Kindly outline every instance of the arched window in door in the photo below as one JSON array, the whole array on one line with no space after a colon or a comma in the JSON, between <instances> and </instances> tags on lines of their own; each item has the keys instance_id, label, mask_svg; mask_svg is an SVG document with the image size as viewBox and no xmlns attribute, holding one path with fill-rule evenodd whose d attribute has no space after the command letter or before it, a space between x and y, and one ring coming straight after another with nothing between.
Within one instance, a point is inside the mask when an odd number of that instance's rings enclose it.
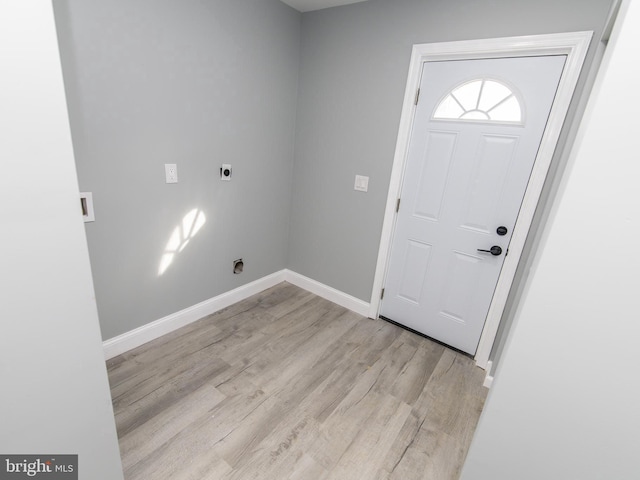
<instances>
[{"instance_id":1,"label":"arched window in door","mask_svg":"<svg viewBox=\"0 0 640 480\"><path fill-rule=\"evenodd\" d=\"M440 120L456 120L523 124L523 110L521 102L515 92L502 82L492 79L475 79L459 85L443 98L434 111L433 119Z\"/></svg>"}]
</instances>

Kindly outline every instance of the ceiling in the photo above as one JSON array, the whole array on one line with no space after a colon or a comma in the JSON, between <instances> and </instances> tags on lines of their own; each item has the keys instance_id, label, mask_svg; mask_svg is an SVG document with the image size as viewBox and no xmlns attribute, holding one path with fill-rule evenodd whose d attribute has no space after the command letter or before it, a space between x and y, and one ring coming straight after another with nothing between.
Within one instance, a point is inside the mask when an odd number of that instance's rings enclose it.
<instances>
[{"instance_id":1,"label":"ceiling","mask_svg":"<svg viewBox=\"0 0 640 480\"><path fill-rule=\"evenodd\" d=\"M338 6L362 2L368 0L280 0L301 12L305 12Z\"/></svg>"}]
</instances>

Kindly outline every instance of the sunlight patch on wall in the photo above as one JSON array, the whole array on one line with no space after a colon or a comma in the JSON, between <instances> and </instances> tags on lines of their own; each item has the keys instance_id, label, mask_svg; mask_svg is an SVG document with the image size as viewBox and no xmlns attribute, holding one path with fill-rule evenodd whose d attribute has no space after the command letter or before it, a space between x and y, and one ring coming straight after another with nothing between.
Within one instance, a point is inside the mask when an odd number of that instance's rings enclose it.
<instances>
[{"instance_id":1,"label":"sunlight patch on wall","mask_svg":"<svg viewBox=\"0 0 640 480\"><path fill-rule=\"evenodd\" d=\"M162 276L173 262L176 255L183 251L192 239L199 231L206 222L206 218L203 212L198 209L194 209L189 212L175 228L172 233L166 246L159 265L158 276Z\"/></svg>"}]
</instances>

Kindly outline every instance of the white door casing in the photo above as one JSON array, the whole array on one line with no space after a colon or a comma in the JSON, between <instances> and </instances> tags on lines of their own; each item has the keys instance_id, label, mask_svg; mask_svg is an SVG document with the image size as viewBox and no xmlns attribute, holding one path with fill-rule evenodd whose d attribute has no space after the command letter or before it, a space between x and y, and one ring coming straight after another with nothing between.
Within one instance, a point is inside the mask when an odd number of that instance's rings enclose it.
<instances>
[{"instance_id":1,"label":"white door casing","mask_svg":"<svg viewBox=\"0 0 640 480\"><path fill-rule=\"evenodd\" d=\"M412 52L389 188L369 312L370 318L377 318L381 301L380 294L385 280L395 223L395 208L400 192L415 108L414 101L419 84L423 63L429 61L511 57L516 56L567 55L567 59L534 166L510 243L509 255L505 260L490 307L475 357L476 364L482 368L486 367L517 266L554 151L592 36L592 32L575 32L569 33L502 38L414 45Z\"/></svg>"},{"instance_id":2,"label":"white door casing","mask_svg":"<svg viewBox=\"0 0 640 480\"><path fill-rule=\"evenodd\" d=\"M381 315L470 354L475 353L541 139L566 59L565 55L430 62L424 64L420 90L420 101L415 115L402 189L402 207L397 216L385 286L385 294L380 311ZM477 251L497 248L497 254ZM499 226L505 227L505 232L496 232Z\"/></svg>"}]
</instances>

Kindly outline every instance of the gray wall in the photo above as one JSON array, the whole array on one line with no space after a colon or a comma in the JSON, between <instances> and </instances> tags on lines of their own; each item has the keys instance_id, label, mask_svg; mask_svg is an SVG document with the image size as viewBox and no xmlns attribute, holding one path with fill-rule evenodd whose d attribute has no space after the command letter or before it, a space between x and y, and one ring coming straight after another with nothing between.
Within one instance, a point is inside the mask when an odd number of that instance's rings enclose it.
<instances>
[{"instance_id":1,"label":"gray wall","mask_svg":"<svg viewBox=\"0 0 640 480\"><path fill-rule=\"evenodd\" d=\"M607 17L611 0L540 0L493 0L457 2L446 0L371 0L363 3L304 14L303 19L302 58L298 107L289 258L289 268L366 301L370 300L385 205L412 44L419 43L584 30L594 30L597 43ZM353 190L354 174L370 175L369 193L364 194ZM588 68L595 52L593 44L586 62ZM578 87L578 93L584 87L584 77Z\"/></svg>"},{"instance_id":2,"label":"gray wall","mask_svg":"<svg viewBox=\"0 0 640 480\"><path fill-rule=\"evenodd\" d=\"M286 267L366 301L370 298L411 46L416 43L594 29L596 38L586 62L589 68L612 0L518 1L509 0L464 2L409 0L375 0L301 15L277 0L211 1L54 0L81 190L94 192L97 222L86 225L104 339L110 338ZM200 209L208 221L161 276L157 273L172 232L192 209ZM178 163L179 184L165 185L163 163ZM371 176L368 194L353 191L354 174ZM234 165L234 180L221 183L217 171L223 162ZM244 257L246 272L238 277L231 274L231 260ZM585 86L585 77L578 85L578 94ZM569 117L578 111L574 102Z\"/></svg>"},{"instance_id":3,"label":"gray wall","mask_svg":"<svg viewBox=\"0 0 640 480\"><path fill-rule=\"evenodd\" d=\"M300 14L277 0L54 0L76 158L81 191L93 191L96 221L86 226L103 337L110 338L215 296L286 267L300 38ZM158 268L173 231L193 208L203 212L207 221L161 277ZM180 183L168 186L164 180L164 163L177 163ZM233 180L229 183L218 180L221 163L233 164ZM241 275L232 275L232 260L243 257L246 271Z\"/></svg>"},{"instance_id":4,"label":"gray wall","mask_svg":"<svg viewBox=\"0 0 640 480\"><path fill-rule=\"evenodd\" d=\"M634 255L640 235L640 193L638 189L640 137L632 117L640 107L640 69L636 60L640 54L640 2L625 1L629 9L620 31L614 33L562 183L508 341L461 476L462 480L590 480L639 478L640 426L640 384L637 349L640 327L638 320L640 256ZM615 247L602 252L602 246L613 243Z\"/></svg>"},{"instance_id":5,"label":"gray wall","mask_svg":"<svg viewBox=\"0 0 640 480\"><path fill-rule=\"evenodd\" d=\"M2 134L0 142L0 217L2 225L0 275L0 454L79 454L80 478L95 480L123 480L121 464L102 348L85 234L79 207L78 190L52 7L48 1L26 2L0 2L0 130ZM3 462L0 472L7 471Z\"/></svg>"}]
</instances>

